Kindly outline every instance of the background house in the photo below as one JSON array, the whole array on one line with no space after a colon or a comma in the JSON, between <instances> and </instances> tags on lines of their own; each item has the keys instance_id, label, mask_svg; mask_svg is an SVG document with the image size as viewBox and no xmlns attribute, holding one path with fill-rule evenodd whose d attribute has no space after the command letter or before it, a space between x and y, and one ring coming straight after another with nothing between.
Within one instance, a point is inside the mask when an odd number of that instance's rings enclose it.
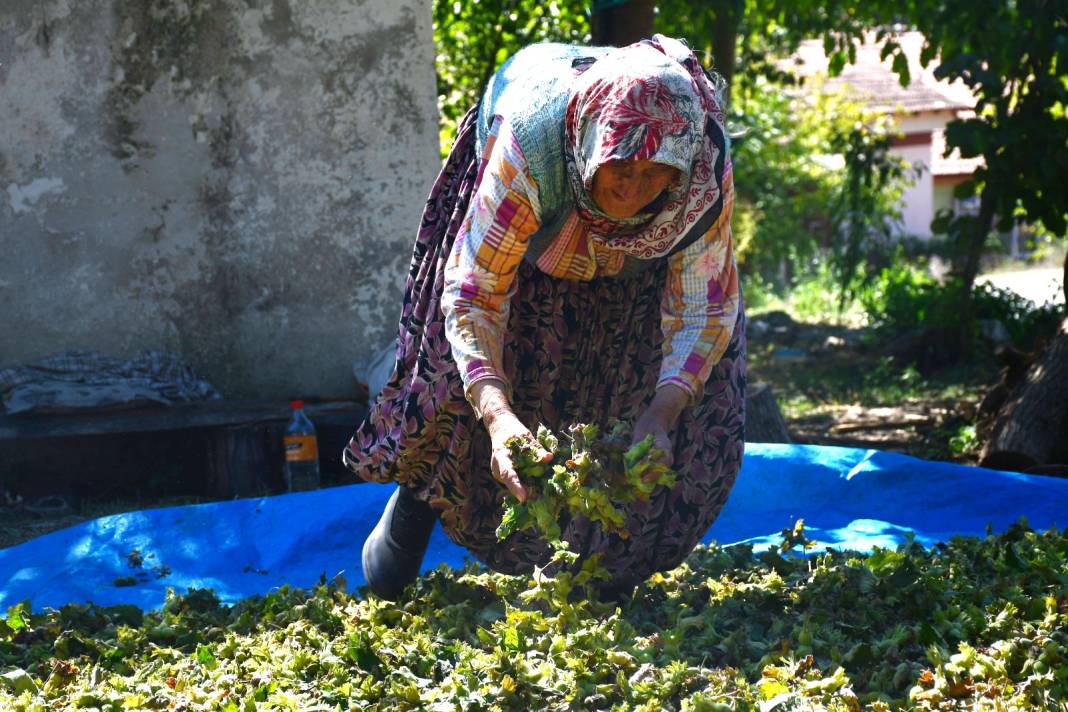
<instances>
[{"instance_id":1,"label":"background house","mask_svg":"<svg viewBox=\"0 0 1068 712\"><path fill-rule=\"evenodd\" d=\"M828 91L842 91L855 96L873 110L894 115L900 135L894 139L892 152L909 163L913 180L902 196L902 222L899 228L902 234L927 239L931 237L930 223L940 209L966 210L970 207L954 201L953 188L968 178L981 163L981 159L962 159L957 151L945 157L945 125L955 118L966 115L974 109L975 99L965 85L938 80L932 75L937 61L925 69L918 62L924 39L919 32L905 32L895 37L904 50L909 62L911 82L903 88L889 61L880 59L880 45L873 40L859 47L855 63L848 64L838 76L824 80L821 85ZM804 78L826 77L828 64L821 40L803 42L787 67Z\"/></svg>"},{"instance_id":2,"label":"background house","mask_svg":"<svg viewBox=\"0 0 1068 712\"><path fill-rule=\"evenodd\" d=\"M128 357L145 348L174 351L229 397L346 396L356 392L351 366L394 338L402 291L422 205L440 165L430 4L427 0L323 0L312 3L270 0L4 0L0 12L0 318L0 368L71 348Z\"/></svg>"}]
</instances>

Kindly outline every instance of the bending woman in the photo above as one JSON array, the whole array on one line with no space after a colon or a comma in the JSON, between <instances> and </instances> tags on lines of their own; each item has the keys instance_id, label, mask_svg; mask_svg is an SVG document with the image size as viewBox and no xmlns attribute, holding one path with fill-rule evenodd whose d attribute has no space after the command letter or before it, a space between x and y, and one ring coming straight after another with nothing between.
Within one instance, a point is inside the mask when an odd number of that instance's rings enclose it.
<instances>
[{"instance_id":1,"label":"bending woman","mask_svg":"<svg viewBox=\"0 0 1068 712\"><path fill-rule=\"evenodd\" d=\"M635 442L650 433L679 472L677 484L627 508L627 540L606 532L579 516L562 530L573 551L603 554L602 563L615 577L610 590L626 592L653 573L679 565L707 530L728 498L741 463L744 439L745 329L730 229L733 195L732 170L719 92L692 52L681 42L660 35L621 49L542 44L519 51L494 75L480 104L464 120L425 207L406 288L394 372L343 454L346 465L363 480L400 485L363 548L364 573L372 592L392 600L417 576L431 531L438 518L448 536L494 570L518 575L550 560L552 551L531 529L496 541L506 491L525 498L504 444L513 435L529 439L539 422L558 432L574 422L602 423L612 416L634 423Z\"/></svg>"}]
</instances>

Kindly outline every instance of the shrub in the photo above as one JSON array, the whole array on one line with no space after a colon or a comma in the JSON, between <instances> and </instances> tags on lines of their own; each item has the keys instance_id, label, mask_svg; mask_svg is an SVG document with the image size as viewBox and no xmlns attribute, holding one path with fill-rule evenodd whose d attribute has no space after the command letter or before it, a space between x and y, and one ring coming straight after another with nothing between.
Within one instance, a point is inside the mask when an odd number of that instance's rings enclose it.
<instances>
[{"instance_id":1,"label":"shrub","mask_svg":"<svg viewBox=\"0 0 1068 712\"><path fill-rule=\"evenodd\" d=\"M942 312L935 306L941 295L942 288L921 269L906 261L900 261L895 265L883 269L874 277L869 285L859 293L859 300L868 318L869 324L888 335L895 335L929 325L933 316Z\"/></svg>"}]
</instances>

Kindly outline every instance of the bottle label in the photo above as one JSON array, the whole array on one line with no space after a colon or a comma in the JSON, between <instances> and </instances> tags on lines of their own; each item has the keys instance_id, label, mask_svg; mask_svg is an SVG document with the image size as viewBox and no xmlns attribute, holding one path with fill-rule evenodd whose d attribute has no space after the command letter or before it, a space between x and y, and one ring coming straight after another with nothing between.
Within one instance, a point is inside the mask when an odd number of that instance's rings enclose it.
<instances>
[{"instance_id":1,"label":"bottle label","mask_svg":"<svg viewBox=\"0 0 1068 712\"><path fill-rule=\"evenodd\" d=\"M318 461L318 455L317 440L315 435L291 435L284 437L284 444L286 460L291 462Z\"/></svg>"}]
</instances>

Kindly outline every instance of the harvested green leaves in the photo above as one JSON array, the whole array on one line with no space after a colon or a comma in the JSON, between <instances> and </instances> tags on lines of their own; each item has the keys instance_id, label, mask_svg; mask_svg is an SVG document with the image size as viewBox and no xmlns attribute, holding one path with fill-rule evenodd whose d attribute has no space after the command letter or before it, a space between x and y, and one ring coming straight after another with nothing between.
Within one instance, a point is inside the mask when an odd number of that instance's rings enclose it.
<instances>
[{"instance_id":1,"label":"harvested green leaves","mask_svg":"<svg viewBox=\"0 0 1068 712\"><path fill-rule=\"evenodd\" d=\"M501 523L495 532L500 541L517 532L533 527L555 552L547 566L535 568L533 585L520 596L523 601L544 600L562 624L577 622L578 616L571 601L576 595L597 596L596 585L611 580L609 572L600 564L600 554L595 554L580 562L578 556L561 537L560 518L582 516L621 538L629 538L624 512L615 505L648 499L657 486L674 487L676 474L658 460L662 454L654 448L651 435L628 449L631 433L628 424L612 418L604 431L595 424L574 424L568 430L566 438L559 438L543 425L537 429L537 444L554 455L549 463L539 461L539 447L515 438L508 443L516 470L529 495L523 503L510 494L506 497ZM546 575L545 569L556 564L561 569L551 576Z\"/></svg>"},{"instance_id":2,"label":"harvested green leaves","mask_svg":"<svg viewBox=\"0 0 1068 712\"><path fill-rule=\"evenodd\" d=\"M823 553L804 559L777 552L755 556L746 546L698 548L680 568L653 577L620 609L593 602L573 609L573 621L517 603L530 582L469 567L459 571L442 567L421 578L399 604L358 597L325 583L308 592L286 588L225 607L208 590L169 596L161 610L144 613L134 607L69 606L35 613L26 603L12 606L0 623L0 710L41 711L84 707L102 709L268 710L639 709L643 710L870 709L1054 709L1068 694L1068 537L1062 531L1034 532L1021 522L1000 535L980 539L959 537L928 550L913 543L871 554Z\"/></svg>"},{"instance_id":3,"label":"harvested green leaves","mask_svg":"<svg viewBox=\"0 0 1068 712\"><path fill-rule=\"evenodd\" d=\"M501 524L496 531L501 541L514 532L533 527L550 543L560 545L560 517L565 512L571 516L584 516L600 524L605 530L626 538L628 533L624 526L624 515L615 505L648 498L657 485L673 487L676 474L656 460L660 454L653 446L652 435L628 449L630 428L621 421L611 420L603 437L599 427L592 424L578 424L569 428L567 440L558 438L544 426L540 426L536 435L539 444L554 455L550 463L538 462L536 447L515 439L509 442L518 475L530 494L527 501L522 503L510 494L506 500Z\"/></svg>"}]
</instances>

